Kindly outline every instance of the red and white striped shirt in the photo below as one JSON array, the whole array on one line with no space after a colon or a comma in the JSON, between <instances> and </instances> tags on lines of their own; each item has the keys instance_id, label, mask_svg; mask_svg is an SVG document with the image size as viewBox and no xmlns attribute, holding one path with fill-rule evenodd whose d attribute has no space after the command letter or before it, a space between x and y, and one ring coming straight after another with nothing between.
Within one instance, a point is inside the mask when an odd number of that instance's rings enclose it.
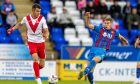
<instances>
[{"instance_id":1,"label":"red and white striped shirt","mask_svg":"<svg viewBox=\"0 0 140 84\"><path fill-rule=\"evenodd\" d=\"M37 17L39 18L33 19L31 15L28 15L26 16L22 19L21 24L26 24L27 32L28 43L29 42L40 43L45 42L45 38L44 40L43 35L42 30L48 28L46 21L44 17L40 15L40 16Z\"/></svg>"}]
</instances>

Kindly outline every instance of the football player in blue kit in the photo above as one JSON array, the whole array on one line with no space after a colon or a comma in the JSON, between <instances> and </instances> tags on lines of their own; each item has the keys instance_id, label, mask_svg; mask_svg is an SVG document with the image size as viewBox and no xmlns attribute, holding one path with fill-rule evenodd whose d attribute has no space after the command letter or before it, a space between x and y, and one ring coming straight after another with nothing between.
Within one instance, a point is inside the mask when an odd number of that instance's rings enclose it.
<instances>
[{"instance_id":1,"label":"football player in blue kit","mask_svg":"<svg viewBox=\"0 0 140 84\"><path fill-rule=\"evenodd\" d=\"M89 54L88 55L88 60L87 58L88 63L87 67L83 70L85 71L81 71L78 76L78 80L80 80L83 76L87 76L90 83L90 84L94 84L93 74L93 70L94 70L96 64L101 62L103 59L105 55L107 50L108 50L111 43L114 38L117 37L120 39L123 45L128 45L128 41L121 35L119 33L117 30L112 29L112 20L113 22L112 18L108 17L107 16L104 20L104 26L96 26L90 23L90 13L88 12L86 12L85 17L85 22L87 27L95 31L96 33L95 42L90 50Z\"/></svg>"}]
</instances>

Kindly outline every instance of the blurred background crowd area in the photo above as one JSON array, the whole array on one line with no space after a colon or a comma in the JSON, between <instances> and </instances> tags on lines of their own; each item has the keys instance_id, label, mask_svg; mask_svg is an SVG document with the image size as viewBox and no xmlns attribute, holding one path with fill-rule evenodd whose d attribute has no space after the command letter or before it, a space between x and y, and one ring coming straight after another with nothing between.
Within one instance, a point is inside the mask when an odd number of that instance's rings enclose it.
<instances>
[{"instance_id":1,"label":"blurred background crowd area","mask_svg":"<svg viewBox=\"0 0 140 84\"><path fill-rule=\"evenodd\" d=\"M33 3L37 3L41 5L41 13L46 19L50 33L50 38L46 43L46 50L48 59L58 59L60 58L62 46L66 45L73 46L92 46L92 44L94 44L95 35L96 37L95 32L87 28L86 27L84 21L84 16L85 12L90 12L91 14L91 23L98 26L101 26L104 18L107 16L109 16L113 18L113 23L112 28L119 31L125 38L129 41L130 45L133 45L136 38L140 33L140 0L0 0L0 10L1 8L0 17L0 43L3 44L26 44L26 30L25 26L20 30L22 31L16 30L10 35L7 34L6 30L13 26L25 16L31 13L31 7ZM112 45L116 45L121 46L122 44L117 38L113 40Z\"/></svg>"}]
</instances>

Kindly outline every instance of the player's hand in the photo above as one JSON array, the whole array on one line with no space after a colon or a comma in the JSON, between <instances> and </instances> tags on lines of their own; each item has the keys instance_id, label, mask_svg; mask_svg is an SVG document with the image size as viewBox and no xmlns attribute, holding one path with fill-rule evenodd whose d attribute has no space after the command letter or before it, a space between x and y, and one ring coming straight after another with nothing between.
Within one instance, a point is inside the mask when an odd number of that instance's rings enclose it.
<instances>
[{"instance_id":1,"label":"player's hand","mask_svg":"<svg viewBox=\"0 0 140 84\"><path fill-rule=\"evenodd\" d=\"M139 46L140 43L140 39L138 38L137 38L134 44L135 49L136 48L140 48L140 44Z\"/></svg>"},{"instance_id":2,"label":"player's hand","mask_svg":"<svg viewBox=\"0 0 140 84\"><path fill-rule=\"evenodd\" d=\"M10 34L15 30L12 28L11 28L7 30L7 33Z\"/></svg>"},{"instance_id":3,"label":"player's hand","mask_svg":"<svg viewBox=\"0 0 140 84\"><path fill-rule=\"evenodd\" d=\"M130 44L127 42L123 42L123 44L122 42L123 46L128 46Z\"/></svg>"},{"instance_id":4,"label":"player's hand","mask_svg":"<svg viewBox=\"0 0 140 84\"><path fill-rule=\"evenodd\" d=\"M43 35L44 39L47 40L49 39L49 35Z\"/></svg>"},{"instance_id":5,"label":"player's hand","mask_svg":"<svg viewBox=\"0 0 140 84\"><path fill-rule=\"evenodd\" d=\"M90 18L90 12L86 12L85 16L88 18Z\"/></svg>"}]
</instances>

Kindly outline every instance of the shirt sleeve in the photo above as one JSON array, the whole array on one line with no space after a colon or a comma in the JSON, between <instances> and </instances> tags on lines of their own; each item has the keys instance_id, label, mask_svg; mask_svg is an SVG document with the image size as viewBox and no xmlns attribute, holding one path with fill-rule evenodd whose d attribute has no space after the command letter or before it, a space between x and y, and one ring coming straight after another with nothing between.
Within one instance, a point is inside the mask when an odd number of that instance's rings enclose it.
<instances>
[{"instance_id":1,"label":"shirt sleeve","mask_svg":"<svg viewBox=\"0 0 140 84\"><path fill-rule=\"evenodd\" d=\"M119 32L118 30L114 31L116 32L115 35L115 37L118 37L120 33Z\"/></svg>"},{"instance_id":2,"label":"shirt sleeve","mask_svg":"<svg viewBox=\"0 0 140 84\"><path fill-rule=\"evenodd\" d=\"M102 27L103 26L94 26L94 30L99 33Z\"/></svg>"},{"instance_id":3,"label":"shirt sleeve","mask_svg":"<svg viewBox=\"0 0 140 84\"><path fill-rule=\"evenodd\" d=\"M43 26L42 24L43 28L44 29L48 28L45 18L43 16L42 21L43 19L42 23L43 21Z\"/></svg>"},{"instance_id":4,"label":"shirt sleeve","mask_svg":"<svg viewBox=\"0 0 140 84\"><path fill-rule=\"evenodd\" d=\"M20 23L23 24L25 24L26 21L26 17L24 17L21 21Z\"/></svg>"}]
</instances>

